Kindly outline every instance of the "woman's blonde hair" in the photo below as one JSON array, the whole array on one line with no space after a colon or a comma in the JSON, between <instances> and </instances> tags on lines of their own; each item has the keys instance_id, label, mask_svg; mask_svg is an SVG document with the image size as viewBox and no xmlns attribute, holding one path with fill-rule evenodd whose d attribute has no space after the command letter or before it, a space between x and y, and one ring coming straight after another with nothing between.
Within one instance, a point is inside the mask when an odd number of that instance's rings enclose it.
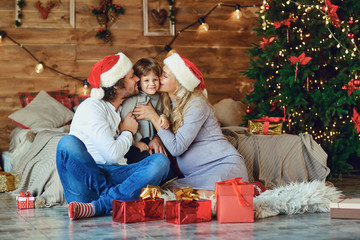
<instances>
[{"instance_id":1,"label":"woman's blonde hair","mask_svg":"<svg viewBox=\"0 0 360 240\"><path fill-rule=\"evenodd\" d=\"M170 124L172 132L176 133L178 129L179 129L183 122L183 116L188 110L193 107L189 104L193 98L201 96L213 109L213 107L205 96L200 90L196 89L192 92L191 92L186 89L177 81L177 87L175 93L175 98L176 104L173 108L171 105L171 100L168 93L162 93L161 100L162 98L162 104L164 108L163 112L169 119Z\"/></svg>"}]
</instances>

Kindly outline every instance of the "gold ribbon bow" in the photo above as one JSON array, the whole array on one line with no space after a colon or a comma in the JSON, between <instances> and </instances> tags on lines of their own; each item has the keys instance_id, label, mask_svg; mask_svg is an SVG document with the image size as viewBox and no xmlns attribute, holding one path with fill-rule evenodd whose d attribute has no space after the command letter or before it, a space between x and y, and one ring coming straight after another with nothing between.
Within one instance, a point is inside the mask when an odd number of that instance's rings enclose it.
<instances>
[{"instance_id":1,"label":"gold ribbon bow","mask_svg":"<svg viewBox=\"0 0 360 240\"><path fill-rule=\"evenodd\" d=\"M188 187L184 188L180 188L180 190L176 192L176 199L179 200L187 200L191 201L194 200L198 200L200 199L200 195L192 188L194 187Z\"/></svg>"},{"instance_id":2,"label":"gold ribbon bow","mask_svg":"<svg viewBox=\"0 0 360 240\"><path fill-rule=\"evenodd\" d=\"M143 200L149 199L153 199L160 198L161 196L161 192L159 187L157 186L149 185L148 184L146 188L142 188L142 192L140 194L140 198Z\"/></svg>"}]
</instances>

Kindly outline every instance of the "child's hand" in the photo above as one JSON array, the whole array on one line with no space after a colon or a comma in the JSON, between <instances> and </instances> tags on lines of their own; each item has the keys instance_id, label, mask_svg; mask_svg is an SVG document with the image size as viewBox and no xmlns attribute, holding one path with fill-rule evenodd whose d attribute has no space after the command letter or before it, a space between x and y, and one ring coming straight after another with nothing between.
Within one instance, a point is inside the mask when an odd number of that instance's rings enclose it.
<instances>
[{"instance_id":1,"label":"child's hand","mask_svg":"<svg viewBox=\"0 0 360 240\"><path fill-rule=\"evenodd\" d=\"M162 114L159 119L160 128L167 129L169 128L169 122L167 118L164 114Z\"/></svg>"},{"instance_id":2,"label":"child's hand","mask_svg":"<svg viewBox=\"0 0 360 240\"><path fill-rule=\"evenodd\" d=\"M147 151L149 150L149 146L145 143L140 141L139 142L135 144L135 148L136 147L140 149L140 152Z\"/></svg>"}]
</instances>

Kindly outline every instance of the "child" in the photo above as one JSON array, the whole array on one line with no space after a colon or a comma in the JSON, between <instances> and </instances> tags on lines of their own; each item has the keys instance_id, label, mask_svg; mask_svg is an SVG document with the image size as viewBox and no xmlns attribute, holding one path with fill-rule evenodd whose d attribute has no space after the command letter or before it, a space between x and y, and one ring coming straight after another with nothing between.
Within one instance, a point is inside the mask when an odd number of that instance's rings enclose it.
<instances>
[{"instance_id":1,"label":"child","mask_svg":"<svg viewBox=\"0 0 360 240\"><path fill-rule=\"evenodd\" d=\"M146 104L150 101L152 105L160 116L162 112L160 95L157 92L160 86L160 82L159 79L162 73L162 68L153 58L142 58L135 63L133 67L134 71L134 74L140 78L139 86L140 92L138 95L131 97L123 102L121 113L121 119L124 119L127 114L132 111L139 104ZM134 135L133 146L131 146L128 152L125 156L128 164L135 163L140 161L149 155L148 151L149 147L148 145L156 133L155 129L151 122L146 120L138 120L139 126L137 133ZM161 127L166 129L169 127L169 123L165 115L161 115L160 122Z\"/></svg>"}]
</instances>

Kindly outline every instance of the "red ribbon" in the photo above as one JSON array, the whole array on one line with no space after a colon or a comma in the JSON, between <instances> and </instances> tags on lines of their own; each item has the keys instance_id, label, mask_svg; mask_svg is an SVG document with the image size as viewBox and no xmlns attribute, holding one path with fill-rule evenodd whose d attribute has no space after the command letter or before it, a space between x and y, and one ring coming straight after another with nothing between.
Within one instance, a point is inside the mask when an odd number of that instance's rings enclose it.
<instances>
[{"instance_id":1,"label":"red ribbon","mask_svg":"<svg viewBox=\"0 0 360 240\"><path fill-rule=\"evenodd\" d=\"M287 28L287 44L289 44L289 30Z\"/></svg>"},{"instance_id":2,"label":"red ribbon","mask_svg":"<svg viewBox=\"0 0 360 240\"><path fill-rule=\"evenodd\" d=\"M31 195L31 193L30 192L26 192L26 193L21 192L20 195L20 197L30 197Z\"/></svg>"},{"instance_id":3,"label":"red ribbon","mask_svg":"<svg viewBox=\"0 0 360 240\"><path fill-rule=\"evenodd\" d=\"M218 193L218 188L219 184L232 184L233 188L234 191L236 195L240 206L250 206L250 205L243 197L241 193L241 186L239 185L244 185L249 184L246 182L242 182L242 177L237 177L239 178L235 178L224 181L218 182L216 185L215 192L215 196L217 199Z\"/></svg>"},{"instance_id":4,"label":"red ribbon","mask_svg":"<svg viewBox=\"0 0 360 240\"><path fill-rule=\"evenodd\" d=\"M264 115L260 118L252 120L253 121L263 121L264 123L264 127L263 134L265 135L269 134L268 133L270 122L278 123L281 122L285 122L286 120L286 111L284 106L284 116L282 117L269 117L265 115Z\"/></svg>"},{"instance_id":5,"label":"red ribbon","mask_svg":"<svg viewBox=\"0 0 360 240\"><path fill-rule=\"evenodd\" d=\"M309 93L309 77L307 77L307 93Z\"/></svg>"}]
</instances>

